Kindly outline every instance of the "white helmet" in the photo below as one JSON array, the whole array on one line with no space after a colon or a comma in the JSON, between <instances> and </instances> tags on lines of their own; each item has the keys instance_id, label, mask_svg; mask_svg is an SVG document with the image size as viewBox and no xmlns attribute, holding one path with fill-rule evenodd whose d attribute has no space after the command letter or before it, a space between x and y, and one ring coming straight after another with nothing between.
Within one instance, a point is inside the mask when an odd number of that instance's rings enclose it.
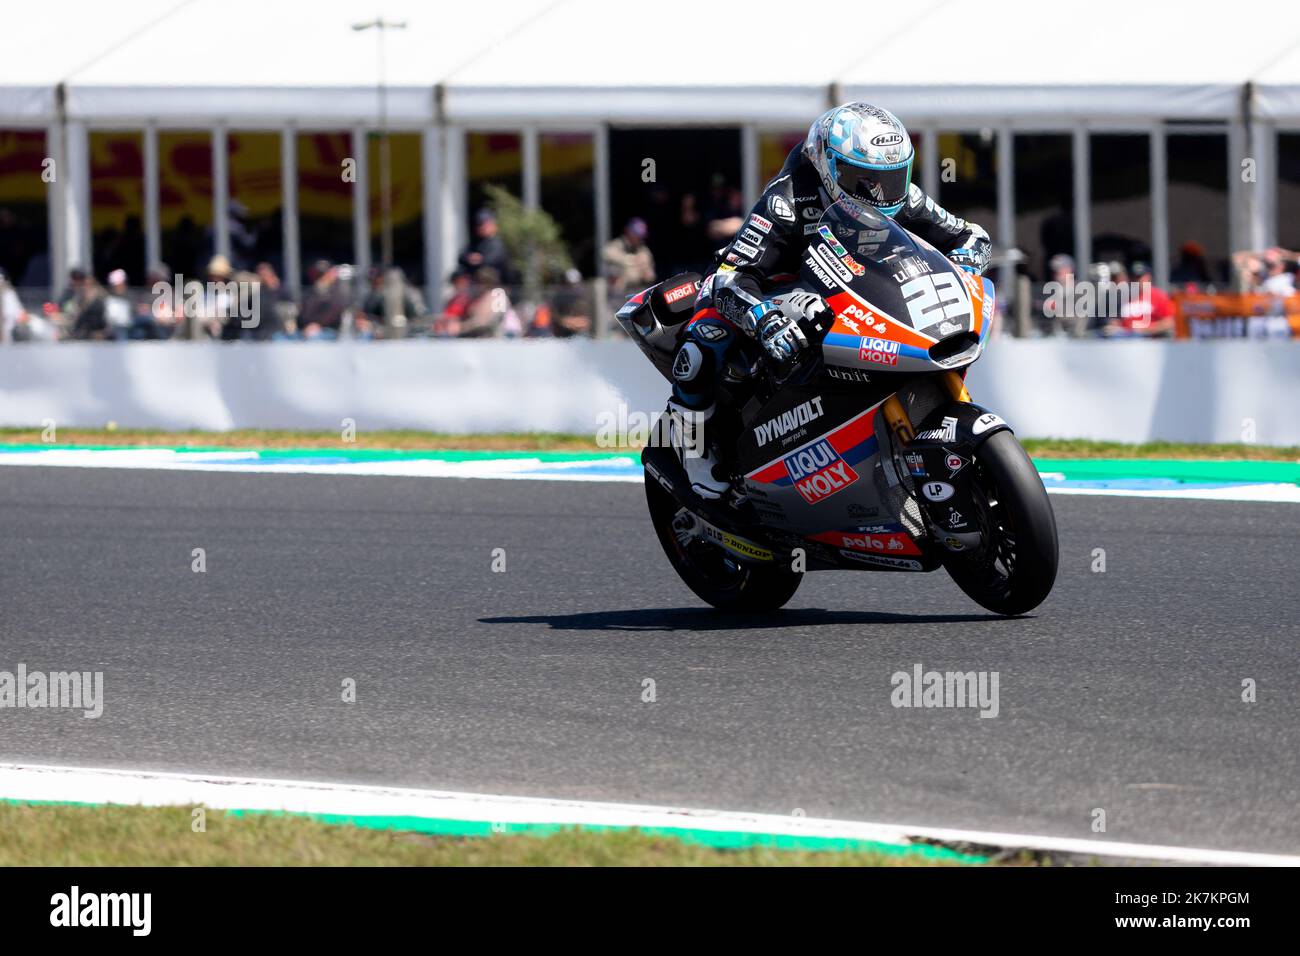
<instances>
[{"instance_id":1,"label":"white helmet","mask_svg":"<svg viewBox=\"0 0 1300 956\"><path fill-rule=\"evenodd\" d=\"M830 200L854 216L867 219L866 207L891 217L903 207L908 197L914 151L909 135L900 120L889 111L858 101L834 108L821 115L811 126L804 147L804 154L817 170Z\"/></svg>"}]
</instances>

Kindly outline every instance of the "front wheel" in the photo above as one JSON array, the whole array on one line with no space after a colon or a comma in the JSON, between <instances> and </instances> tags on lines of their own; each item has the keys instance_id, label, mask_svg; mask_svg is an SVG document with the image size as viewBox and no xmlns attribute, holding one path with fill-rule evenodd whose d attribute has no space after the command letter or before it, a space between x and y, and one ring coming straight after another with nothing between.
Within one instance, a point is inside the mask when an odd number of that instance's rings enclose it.
<instances>
[{"instance_id":1,"label":"front wheel","mask_svg":"<svg viewBox=\"0 0 1300 956\"><path fill-rule=\"evenodd\" d=\"M779 609L791 599L801 582L802 574L779 565L761 566L738 561L720 547L698 540L681 541L672 525L681 506L647 473L646 493L650 516L657 536L671 564L685 584L704 601L720 610L740 612L769 611Z\"/></svg>"},{"instance_id":2,"label":"front wheel","mask_svg":"<svg viewBox=\"0 0 1300 956\"><path fill-rule=\"evenodd\" d=\"M1026 613L1039 605L1052 590L1058 567L1058 539L1053 510L1036 468L1012 433L1006 430L992 435L976 450L972 488L975 510L987 545L979 552L950 554L944 565L961 590L983 607L998 614L1015 615Z\"/></svg>"}]
</instances>

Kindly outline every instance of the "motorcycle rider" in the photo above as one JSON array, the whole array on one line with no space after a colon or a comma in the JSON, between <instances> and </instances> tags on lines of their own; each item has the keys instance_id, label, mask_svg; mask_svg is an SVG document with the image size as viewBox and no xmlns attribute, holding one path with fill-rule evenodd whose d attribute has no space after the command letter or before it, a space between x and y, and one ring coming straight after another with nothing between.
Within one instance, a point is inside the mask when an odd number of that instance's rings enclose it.
<instances>
[{"instance_id":1,"label":"motorcycle rider","mask_svg":"<svg viewBox=\"0 0 1300 956\"><path fill-rule=\"evenodd\" d=\"M914 150L905 127L893 113L866 103L854 102L831 109L814 121L804 143L792 150L779 174L768 184L733 240L715 256L714 271L702 282L695 313L673 362L673 394L668 403L669 438L697 495L719 499L731 488L717 445L708 438L707 422L715 414L718 377L736 343L737 328L758 342L770 360L788 366L810 343L811 322L829 309L824 299L815 293L799 293L786 303L795 315L782 310L764 295L778 276L798 275L806 248L818 237L815 227L825 209L832 205L866 225L874 211L889 217L945 254L959 267L980 275L988 265L991 244L986 230L947 212L910 181Z\"/></svg>"}]
</instances>

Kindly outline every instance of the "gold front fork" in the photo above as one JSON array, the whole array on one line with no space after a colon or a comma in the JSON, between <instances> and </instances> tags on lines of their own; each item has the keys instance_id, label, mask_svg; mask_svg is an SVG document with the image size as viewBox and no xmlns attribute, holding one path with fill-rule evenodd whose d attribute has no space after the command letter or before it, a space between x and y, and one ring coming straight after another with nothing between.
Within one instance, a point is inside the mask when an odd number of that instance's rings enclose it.
<instances>
[{"instance_id":1,"label":"gold front fork","mask_svg":"<svg viewBox=\"0 0 1300 956\"><path fill-rule=\"evenodd\" d=\"M901 403L896 394L890 396L885 402L882 409L896 442L900 447L904 446L914 438L914 429ZM971 403L971 397L965 386L961 376L954 372L949 371L941 374L940 379L954 401Z\"/></svg>"},{"instance_id":2,"label":"gold front fork","mask_svg":"<svg viewBox=\"0 0 1300 956\"><path fill-rule=\"evenodd\" d=\"M941 379L954 401L967 403L971 402L971 397L964 384L962 377L956 372L949 371L942 374Z\"/></svg>"},{"instance_id":3,"label":"gold front fork","mask_svg":"<svg viewBox=\"0 0 1300 956\"><path fill-rule=\"evenodd\" d=\"M896 447L901 448L907 445L914 438L914 431L903 407L895 393L887 399L883 406L883 412L893 435Z\"/></svg>"}]
</instances>

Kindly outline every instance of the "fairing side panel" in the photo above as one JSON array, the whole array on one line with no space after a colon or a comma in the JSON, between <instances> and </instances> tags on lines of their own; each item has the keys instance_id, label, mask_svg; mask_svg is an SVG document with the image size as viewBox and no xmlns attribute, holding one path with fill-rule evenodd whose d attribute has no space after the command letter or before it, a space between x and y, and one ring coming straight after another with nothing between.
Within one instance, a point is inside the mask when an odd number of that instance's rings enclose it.
<instances>
[{"instance_id":1,"label":"fairing side panel","mask_svg":"<svg viewBox=\"0 0 1300 956\"><path fill-rule=\"evenodd\" d=\"M803 536L840 532L860 535L862 525L894 524L896 517L887 508L878 489L880 440L877 430L877 415L882 399L871 405L864 401L862 391L842 393L810 386L783 391L746 422L746 432L739 444L739 460L749 496L766 524Z\"/></svg>"}]
</instances>

